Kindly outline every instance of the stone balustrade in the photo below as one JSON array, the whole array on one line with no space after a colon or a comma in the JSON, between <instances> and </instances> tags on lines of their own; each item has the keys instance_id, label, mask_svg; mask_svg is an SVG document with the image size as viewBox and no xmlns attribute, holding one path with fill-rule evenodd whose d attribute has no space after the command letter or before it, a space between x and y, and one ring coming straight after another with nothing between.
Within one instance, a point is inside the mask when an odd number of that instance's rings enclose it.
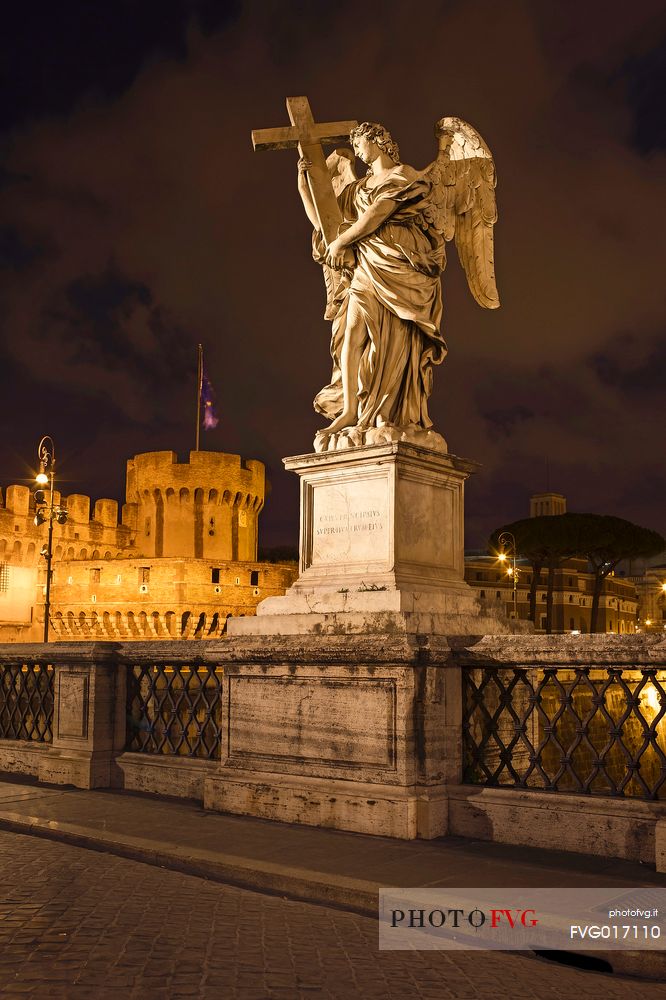
<instances>
[{"instance_id":1,"label":"stone balustrade","mask_svg":"<svg viewBox=\"0 0 666 1000\"><path fill-rule=\"evenodd\" d=\"M495 636L349 635L324 633L320 636L240 636L189 644L168 641L10 644L0 646L0 771L34 775L43 781L87 788L113 787L201 799L208 809L407 838L454 834L509 843L577 850L650 863L666 871L666 641L660 636Z\"/></svg>"}]
</instances>

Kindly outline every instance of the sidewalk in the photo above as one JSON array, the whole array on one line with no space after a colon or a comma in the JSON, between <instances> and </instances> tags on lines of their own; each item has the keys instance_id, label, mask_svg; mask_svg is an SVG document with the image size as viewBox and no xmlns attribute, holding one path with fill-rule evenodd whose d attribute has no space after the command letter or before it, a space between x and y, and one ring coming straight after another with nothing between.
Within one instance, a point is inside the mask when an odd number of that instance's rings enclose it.
<instances>
[{"instance_id":1,"label":"sidewalk","mask_svg":"<svg viewBox=\"0 0 666 1000\"><path fill-rule=\"evenodd\" d=\"M376 917L378 888L394 886L507 887L593 887L666 886L666 876L642 864L597 857L448 837L433 841L407 841L286 824L204 811L197 803L108 790L91 791L0 781L0 829L36 835L255 890L338 907ZM636 969L634 974L662 978L660 972Z\"/></svg>"}]
</instances>

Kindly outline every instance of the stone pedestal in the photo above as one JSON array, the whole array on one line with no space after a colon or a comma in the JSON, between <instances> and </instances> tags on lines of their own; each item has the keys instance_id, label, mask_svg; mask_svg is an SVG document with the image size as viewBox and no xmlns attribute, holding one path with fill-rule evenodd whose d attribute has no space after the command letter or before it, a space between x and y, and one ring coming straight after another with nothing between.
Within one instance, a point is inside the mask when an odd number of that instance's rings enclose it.
<instances>
[{"instance_id":1,"label":"stone pedestal","mask_svg":"<svg viewBox=\"0 0 666 1000\"><path fill-rule=\"evenodd\" d=\"M256 617L230 619L229 635L279 635L337 631L357 633L384 631L431 632L461 634L509 631L507 620L480 614L478 597L464 580L464 483L478 464L402 441L285 459L285 467L301 476L300 575L284 597L269 598L258 605Z\"/></svg>"}]
</instances>

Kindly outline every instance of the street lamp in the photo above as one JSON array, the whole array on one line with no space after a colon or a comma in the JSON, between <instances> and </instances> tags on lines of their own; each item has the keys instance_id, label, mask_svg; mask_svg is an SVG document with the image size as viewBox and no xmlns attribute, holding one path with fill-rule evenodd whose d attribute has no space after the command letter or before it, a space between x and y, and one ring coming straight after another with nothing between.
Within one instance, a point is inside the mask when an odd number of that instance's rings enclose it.
<instances>
[{"instance_id":1,"label":"street lamp","mask_svg":"<svg viewBox=\"0 0 666 1000\"><path fill-rule=\"evenodd\" d=\"M48 642L50 609L50 598L53 528L54 520L61 525L67 521L68 514L65 508L55 503L54 494L55 448L52 438L47 435L42 438L38 447L38 458L40 465L40 470L36 477L36 481L40 488L35 491L34 496L36 508L34 523L38 527L48 521L48 528L47 545L40 551L46 560L46 580L44 610L44 643ZM50 487L48 491L43 489L44 485Z\"/></svg>"},{"instance_id":2,"label":"street lamp","mask_svg":"<svg viewBox=\"0 0 666 1000\"><path fill-rule=\"evenodd\" d=\"M517 610L517 583L519 574L516 564L516 541L514 535L509 531L504 531L499 535L498 542L500 549L497 560L503 563L507 561L507 553L505 549L508 545L511 562L506 571L512 582L513 619L517 619L518 615Z\"/></svg>"}]
</instances>

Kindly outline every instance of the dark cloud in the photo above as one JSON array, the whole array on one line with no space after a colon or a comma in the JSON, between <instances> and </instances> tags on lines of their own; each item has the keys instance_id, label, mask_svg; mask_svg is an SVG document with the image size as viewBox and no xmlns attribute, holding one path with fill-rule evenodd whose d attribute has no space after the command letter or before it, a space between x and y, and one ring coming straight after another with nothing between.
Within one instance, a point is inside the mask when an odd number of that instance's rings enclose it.
<instances>
[{"instance_id":1,"label":"dark cloud","mask_svg":"<svg viewBox=\"0 0 666 1000\"><path fill-rule=\"evenodd\" d=\"M420 4L418 31L406 19L403 3L284 3L206 4L50 5L32 43L26 26L1 42L16 52L7 63L15 98L4 96L5 131L0 179L0 218L7 240L0 310L7 385L0 448L3 481L19 477L42 432L57 436L71 479L97 495L121 492L124 460L135 452L168 447L182 454L193 444L195 344L203 341L222 420L203 445L266 460L274 487L262 521L265 545L294 541L297 521L297 481L282 471L281 456L306 452L320 423L311 400L331 376L322 278L310 255L310 233L295 191L295 153L288 151L252 153L249 130L286 123L285 96L307 93L319 121L353 117L384 121L396 135L405 161L422 167L436 154L431 125L444 114L457 114L475 124L494 151L499 176L496 260L502 307L490 313L475 306L453 252L444 278L445 330L451 353L436 375L429 413L455 452L483 462L468 491L468 540L481 543L496 524L526 514L529 492L549 485L569 495L571 508L618 514L663 531L663 484L654 470L665 415L657 391L664 358L654 336L661 322L666 208L662 125L650 124L659 77L659 4L561 4L481 0ZM87 9L72 31L78 5Z\"/></svg>"},{"instance_id":2,"label":"dark cloud","mask_svg":"<svg viewBox=\"0 0 666 1000\"><path fill-rule=\"evenodd\" d=\"M651 341L633 335L625 334L612 340L605 351L596 353L589 359L589 366L602 384L617 390L627 404L650 397L652 404L656 403L659 413L663 408L663 396L666 383L666 338L662 337Z\"/></svg>"},{"instance_id":3,"label":"dark cloud","mask_svg":"<svg viewBox=\"0 0 666 1000\"><path fill-rule=\"evenodd\" d=\"M662 16L661 25L656 28L658 34L650 39L650 47L645 51L630 57L623 62L620 68L611 78L611 82L617 82L624 87L633 118L633 126L631 136L632 142L644 155L666 149L666 115L664 115L664 95L666 91L666 16Z\"/></svg>"},{"instance_id":4,"label":"dark cloud","mask_svg":"<svg viewBox=\"0 0 666 1000\"><path fill-rule=\"evenodd\" d=\"M0 93L0 129L12 128L47 114L64 114L82 100L113 101L129 87L148 60L170 59L184 61L188 54L187 33L194 18L200 30L209 32L234 19L241 5L230 0L143 0L139 3L128 0L116 0L112 3L91 3L87 0L34 0L29 4L12 4L11 15L5 15L11 26L0 35L0 58L5 78Z\"/></svg>"},{"instance_id":5,"label":"dark cloud","mask_svg":"<svg viewBox=\"0 0 666 1000\"><path fill-rule=\"evenodd\" d=\"M511 436L516 426L523 422L534 418L534 412L524 405L519 404L511 406L482 412L482 417L489 425L489 435L492 441L502 437L507 438Z\"/></svg>"},{"instance_id":6,"label":"dark cloud","mask_svg":"<svg viewBox=\"0 0 666 1000\"><path fill-rule=\"evenodd\" d=\"M0 226L0 270L4 269L18 271L28 267L45 253L45 249L25 238L14 225Z\"/></svg>"}]
</instances>

